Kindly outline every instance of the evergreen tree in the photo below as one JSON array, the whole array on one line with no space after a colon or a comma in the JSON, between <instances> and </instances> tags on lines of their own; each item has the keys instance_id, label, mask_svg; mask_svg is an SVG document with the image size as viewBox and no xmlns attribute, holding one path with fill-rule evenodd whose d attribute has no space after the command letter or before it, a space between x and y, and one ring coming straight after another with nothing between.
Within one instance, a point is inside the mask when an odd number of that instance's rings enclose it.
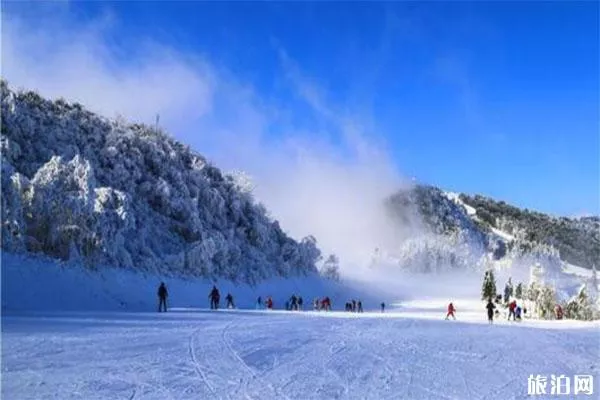
<instances>
[{"instance_id":1,"label":"evergreen tree","mask_svg":"<svg viewBox=\"0 0 600 400\"><path fill-rule=\"evenodd\" d=\"M496 296L496 283L494 275L493 270L489 269L491 270L486 271L485 274L482 287L482 300L494 299Z\"/></svg>"},{"instance_id":2,"label":"evergreen tree","mask_svg":"<svg viewBox=\"0 0 600 400\"><path fill-rule=\"evenodd\" d=\"M540 287L536 282L532 282L527 288L525 298L526 296L526 299L534 303L537 299L540 291Z\"/></svg>"},{"instance_id":3,"label":"evergreen tree","mask_svg":"<svg viewBox=\"0 0 600 400\"><path fill-rule=\"evenodd\" d=\"M598 318L598 314L590 300L586 290L586 285L582 285L577 295L572 297L569 301L565 307L565 317L570 319L585 320L590 320Z\"/></svg>"},{"instance_id":4,"label":"evergreen tree","mask_svg":"<svg viewBox=\"0 0 600 400\"><path fill-rule=\"evenodd\" d=\"M515 297L520 300L521 299L523 298L523 284L520 282L519 282L515 290Z\"/></svg>"},{"instance_id":5,"label":"evergreen tree","mask_svg":"<svg viewBox=\"0 0 600 400\"><path fill-rule=\"evenodd\" d=\"M513 294L513 287L512 282L510 277L509 279L506 285L505 284L504 295L504 302L507 303L509 302L510 298Z\"/></svg>"},{"instance_id":6,"label":"evergreen tree","mask_svg":"<svg viewBox=\"0 0 600 400\"><path fill-rule=\"evenodd\" d=\"M545 319L554 319L554 311L556 304L556 295L555 291L553 287L548 285L543 285L539 291L538 296L536 300L536 306L538 317Z\"/></svg>"},{"instance_id":7,"label":"evergreen tree","mask_svg":"<svg viewBox=\"0 0 600 400\"><path fill-rule=\"evenodd\" d=\"M587 286L586 290L591 303L595 303L599 300L598 287L598 282L597 273L595 265L593 265L591 278L590 276L587 282Z\"/></svg>"}]
</instances>

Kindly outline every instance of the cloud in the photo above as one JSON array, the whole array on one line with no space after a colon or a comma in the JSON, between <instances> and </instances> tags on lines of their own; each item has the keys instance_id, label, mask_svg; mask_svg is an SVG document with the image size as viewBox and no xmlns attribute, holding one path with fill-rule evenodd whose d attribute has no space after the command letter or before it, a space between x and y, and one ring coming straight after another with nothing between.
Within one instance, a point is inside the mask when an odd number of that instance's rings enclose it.
<instances>
[{"instance_id":1,"label":"cloud","mask_svg":"<svg viewBox=\"0 0 600 400\"><path fill-rule=\"evenodd\" d=\"M356 110L329 101L326 92L302 72L301 68L283 48L278 48L282 73L293 95L306 105L315 119L323 122L321 131L292 122L284 115L296 112L287 101L256 92L251 83L243 82L220 65L218 69L207 58L182 52L148 38L135 38L135 47L116 47L111 40L119 21L112 15L80 24L48 18L34 21L5 14L2 40L3 74L12 86L35 89L45 96L80 102L89 108L107 116L120 114L134 120L152 123L157 112L161 117L161 124L176 137L212 159L222 168L245 170L255 179L255 196L265 204L284 229L297 238L313 234L324 252L337 252L347 273L351 266L367 264L376 247L396 245L407 232L401 232L388 221L382 207L383 198L407 184L400 175L377 135Z\"/></svg>"},{"instance_id":2,"label":"cloud","mask_svg":"<svg viewBox=\"0 0 600 400\"><path fill-rule=\"evenodd\" d=\"M74 26L67 21L66 26L48 16L33 19L10 15L3 17L2 54L2 75L10 84L29 89L36 89L39 93L51 98L63 97L83 104L93 110L109 117L120 114L129 119L149 123L154 122L156 114L160 114L162 120L173 126L178 119L196 120L211 111L215 82L211 67L200 60L187 57L176 51L151 41L140 42L137 46L126 49L128 61L121 61L123 55L119 52L124 50L110 44L109 33L113 25L113 16L104 15L83 26Z\"/></svg>"}]
</instances>

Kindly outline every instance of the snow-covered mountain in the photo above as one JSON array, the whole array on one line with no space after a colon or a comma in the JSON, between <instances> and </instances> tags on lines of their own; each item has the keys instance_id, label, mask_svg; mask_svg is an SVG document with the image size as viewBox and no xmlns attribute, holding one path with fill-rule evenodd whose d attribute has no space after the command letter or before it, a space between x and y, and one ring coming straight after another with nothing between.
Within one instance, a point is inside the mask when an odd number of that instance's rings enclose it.
<instances>
[{"instance_id":1,"label":"snow-covered mountain","mask_svg":"<svg viewBox=\"0 0 600 400\"><path fill-rule=\"evenodd\" d=\"M416 209L425 227L424 232L404 242L396 249L388 250L387 258L409 270L421 272L451 268L472 269L482 269L491 264L513 266L522 264L528 267L537 262L541 262L551 270L560 269L562 264L566 263L589 268L600 258L600 217L589 217L577 219L559 218L516 208L484 197L447 192L433 186L417 185L411 188L397 192L387 200L386 205L391 219L398 225L406 226L411 223L408 217Z\"/></svg>"},{"instance_id":2,"label":"snow-covered mountain","mask_svg":"<svg viewBox=\"0 0 600 400\"><path fill-rule=\"evenodd\" d=\"M252 283L271 277L306 275L316 272L315 262L321 255L312 236L298 242L286 235L278 223L269 217L264 206L255 202L251 194L235 176L225 174L201 156L157 129L120 120L109 120L63 100L49 101L32 92L15 92L3 80L1 84L2 216L2 247L3 251L42 253L58 259L78 261L93 267L107 265L157 272L167 275L217 277Z\"/></svg>"},{"instance_id":3,"label":"snow-covered mountain","mask_svg":"<svg viewBox=\"0 0 600 400\"><path fill-rule=\"evenodd\" d=\"M578 218L556 217L533 211L520 209L505 203L481 196L472 196L461 194L456 201L475 210L473 217L479 221L479 225L486 231L500 236L509 242L514 241L521 243L539 243L554 247L560 253L560 257L566 262L587 268L591 268L600 258L600 216L593 216Z\"/></svg>"}]
</instances>

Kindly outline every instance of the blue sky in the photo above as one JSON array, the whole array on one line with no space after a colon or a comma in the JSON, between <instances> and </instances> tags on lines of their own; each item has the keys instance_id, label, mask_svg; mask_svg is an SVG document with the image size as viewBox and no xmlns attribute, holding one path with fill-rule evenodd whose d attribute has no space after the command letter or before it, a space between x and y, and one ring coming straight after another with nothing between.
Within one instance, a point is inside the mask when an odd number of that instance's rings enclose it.
<instances>
[{"instance_id":1,"label":"blue sky","mask_svg":"<svg viewBox=\"0 0 600 400\"><path fill-rule=\"evenodd\" d=\"M333 146L344 147L348 122L360 126L361 137L382 147L400 174L453 191L484 194L523 207L563 215L600 212L599 71L599 44L598 2L413 2L391 3L358 2L300 3L219 2L73 2L52 10L52 17L76 37L79 29L101 29L102 48L111 53L105 71L140 64L137 49L145 42L157 43L184 58L208 60L213 71L234 81L236 86L252 93L252 121L260 126L267 140L275 141L288 134L291 126L309 141L326 135ZM23 24L34 24L49 7L13 4L4 4L4 19L20 18ZM174 135L202 152L207 142L199 140L194 130L181 124L173 126ZM227 124L237 117L224 108L216 119ZM218 101L211 101L213 113Z\"/></svg>"}]
</instances>

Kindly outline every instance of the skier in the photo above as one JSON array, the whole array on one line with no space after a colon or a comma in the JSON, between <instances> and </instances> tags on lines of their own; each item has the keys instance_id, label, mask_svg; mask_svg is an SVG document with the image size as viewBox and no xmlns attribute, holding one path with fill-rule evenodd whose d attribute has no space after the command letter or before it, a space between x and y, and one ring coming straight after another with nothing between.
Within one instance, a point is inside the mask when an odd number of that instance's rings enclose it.
<instances>
[{"instance_id":1,"label":"skier","mask_svg":"<svg viewBox=\"0 0 600 400\"><path fill-rule=\"evenodd\" d=\"M508 320L510 320L512 314L513 320L513 322L516 318L516 314L515 313L517 306L517 304L515 300L513 300L509 305L509 311Z\"/></svg>"},{"instance_id":2,"label":"skier","mask_svg":"<svg viewBox=\"0 0 600 400\"><path fill-rule=\"evenodd\" d=\"M318 311L320 309L320 305L319 300L318 298L315 298L313 302L313 306L315 311Z\"/></svg>"},{"instance_id":3,"label":"skier","mask_svg":"<svg viewBox=\"0 0 600 400\"><path fill-rule=\"evenodd\" d=\"M331 309L331 302L329 298L329 297L326 296L321 302L321 304L322 308L326 311L330 311Z\"/></svg>"},{"instance_id":4,"label":"skier","mask_svg":"<svg viewBox=\"0 0 600 400\"><path fill-rule=\"evenodd\" d=\"M256 307L256 309L261 309L262 307L262 299L260 295L257 300Z\"/></svg>"},{"instance_id":5,"label":"skier","mask_svg":"<svg viewBox=\"0 0 600 400\"><path fill-rule=\"evenodd\" d=\"M447 314L445 319L448 320L451 315L454 320L456 320L456 319L454 314L456 310L452 302L450 302L447 309Z\"/></svg>"},{"instance_id":6,"label":"skier","mask_svg":"<svg viewBox=\"0 0 600 400\"><path fill-rule=\"evenodd\" d=\"M515 319L520 321L521 319L521 307L519 306L517 306L515 312Z\"/></svg>"},{"instance_id":7,"label":"skier","mask_svg":"<svg viewBox=\"0 0 600 400\"><path fill-rule=\"evenodd\" d=\"M383 313L385 309L385 304L383 301L381 304L381 312Z\"/></svg>"},{"instance_id":8,"label":"skier","mask_svg":"<svg viewBox=\"0 0 600 400\"><path fill-rule=\"evenodd\" d=\"M297 297L294 295L292 295L291 300L291 305L290 310L297 310Z\"/></svg>"},{"instance_id":9,"label":"skier","mask_svg":"<svg viewBox=\"0 0 600 400\"><path fill-rule=\"evenodd\" d=\"M363 312L362 303L359 299L357 303L358 311L360 313L362 313Z\"/></svg>"},{"instance_id":10,"label":"skier","mask_svg":"<svg viewBox=\"0 0 600 400\"><path fill-rule=\"evenodd\" d=\"M297 302L299 310L303 311L303 301L302 297L299 297Z\"/></svg>"},{"instance_id":11,"label":"skier","mask_svg":"<svg viewBox=\"0 0 600 400\"><path fill-rule=\"evenodd\" d=\"M235 308L235 306L233 301L233 297L229 292L226 297L227 304L226 305L227 308Z\"/></svg>"},{"instance_id":12,"label":"skier","mask_svg":"<svg viewBox=\"0 0 600 400\"><path fill-rule=\"evenodd\" d=\"M492 299L490 298L486 306L487 310L488 318L489 323L492 324L493 322L494 310L496 307L492 301Z\"/></svg>"},{"instance_id":13,"label":"skier","mask_svg":"<svg viewBox=\"0 0 600 400\"><path fill-rule=\"evenodd\" d=\"M220 295L218 290L215 285L213 287L208 297L210 297L209 298L211 302L211 309L218 309L220 299Z\"/></svg>"},{"instance_id":14,"label":"skier","mask_svg":"<svg viewBox=\"0 0 600 400\"><path fill-rule=\"evenodd\" d=\"M273 309L273 301L271 297L269 296L267 299L266 303L267 309Z\"/></svg>"},{"instance_id":15,"label":"skier","mask_svg":"<svg viewBox=\"0 0 600 400\"><path fill-rule=\"evenodd\" d=\"M555 308L555 312L556 318L557 320L561 320L563 317L563 311L561 306L559 305L561 304L556 304Z\"/></svg>"},{"instance_id":16,"label":"skier","mask_svg":"<svg viewBox=\"0 0 600 400\"><path fill-rule=\"evenodd\" d=\"M159 299L159 308L158 310L160 313L164 305L164 312L167 312L167 307L166 300L168 296L168 292L167 290L164 282L161 282L157 292Z\"/></svg>"}]
</instances>

